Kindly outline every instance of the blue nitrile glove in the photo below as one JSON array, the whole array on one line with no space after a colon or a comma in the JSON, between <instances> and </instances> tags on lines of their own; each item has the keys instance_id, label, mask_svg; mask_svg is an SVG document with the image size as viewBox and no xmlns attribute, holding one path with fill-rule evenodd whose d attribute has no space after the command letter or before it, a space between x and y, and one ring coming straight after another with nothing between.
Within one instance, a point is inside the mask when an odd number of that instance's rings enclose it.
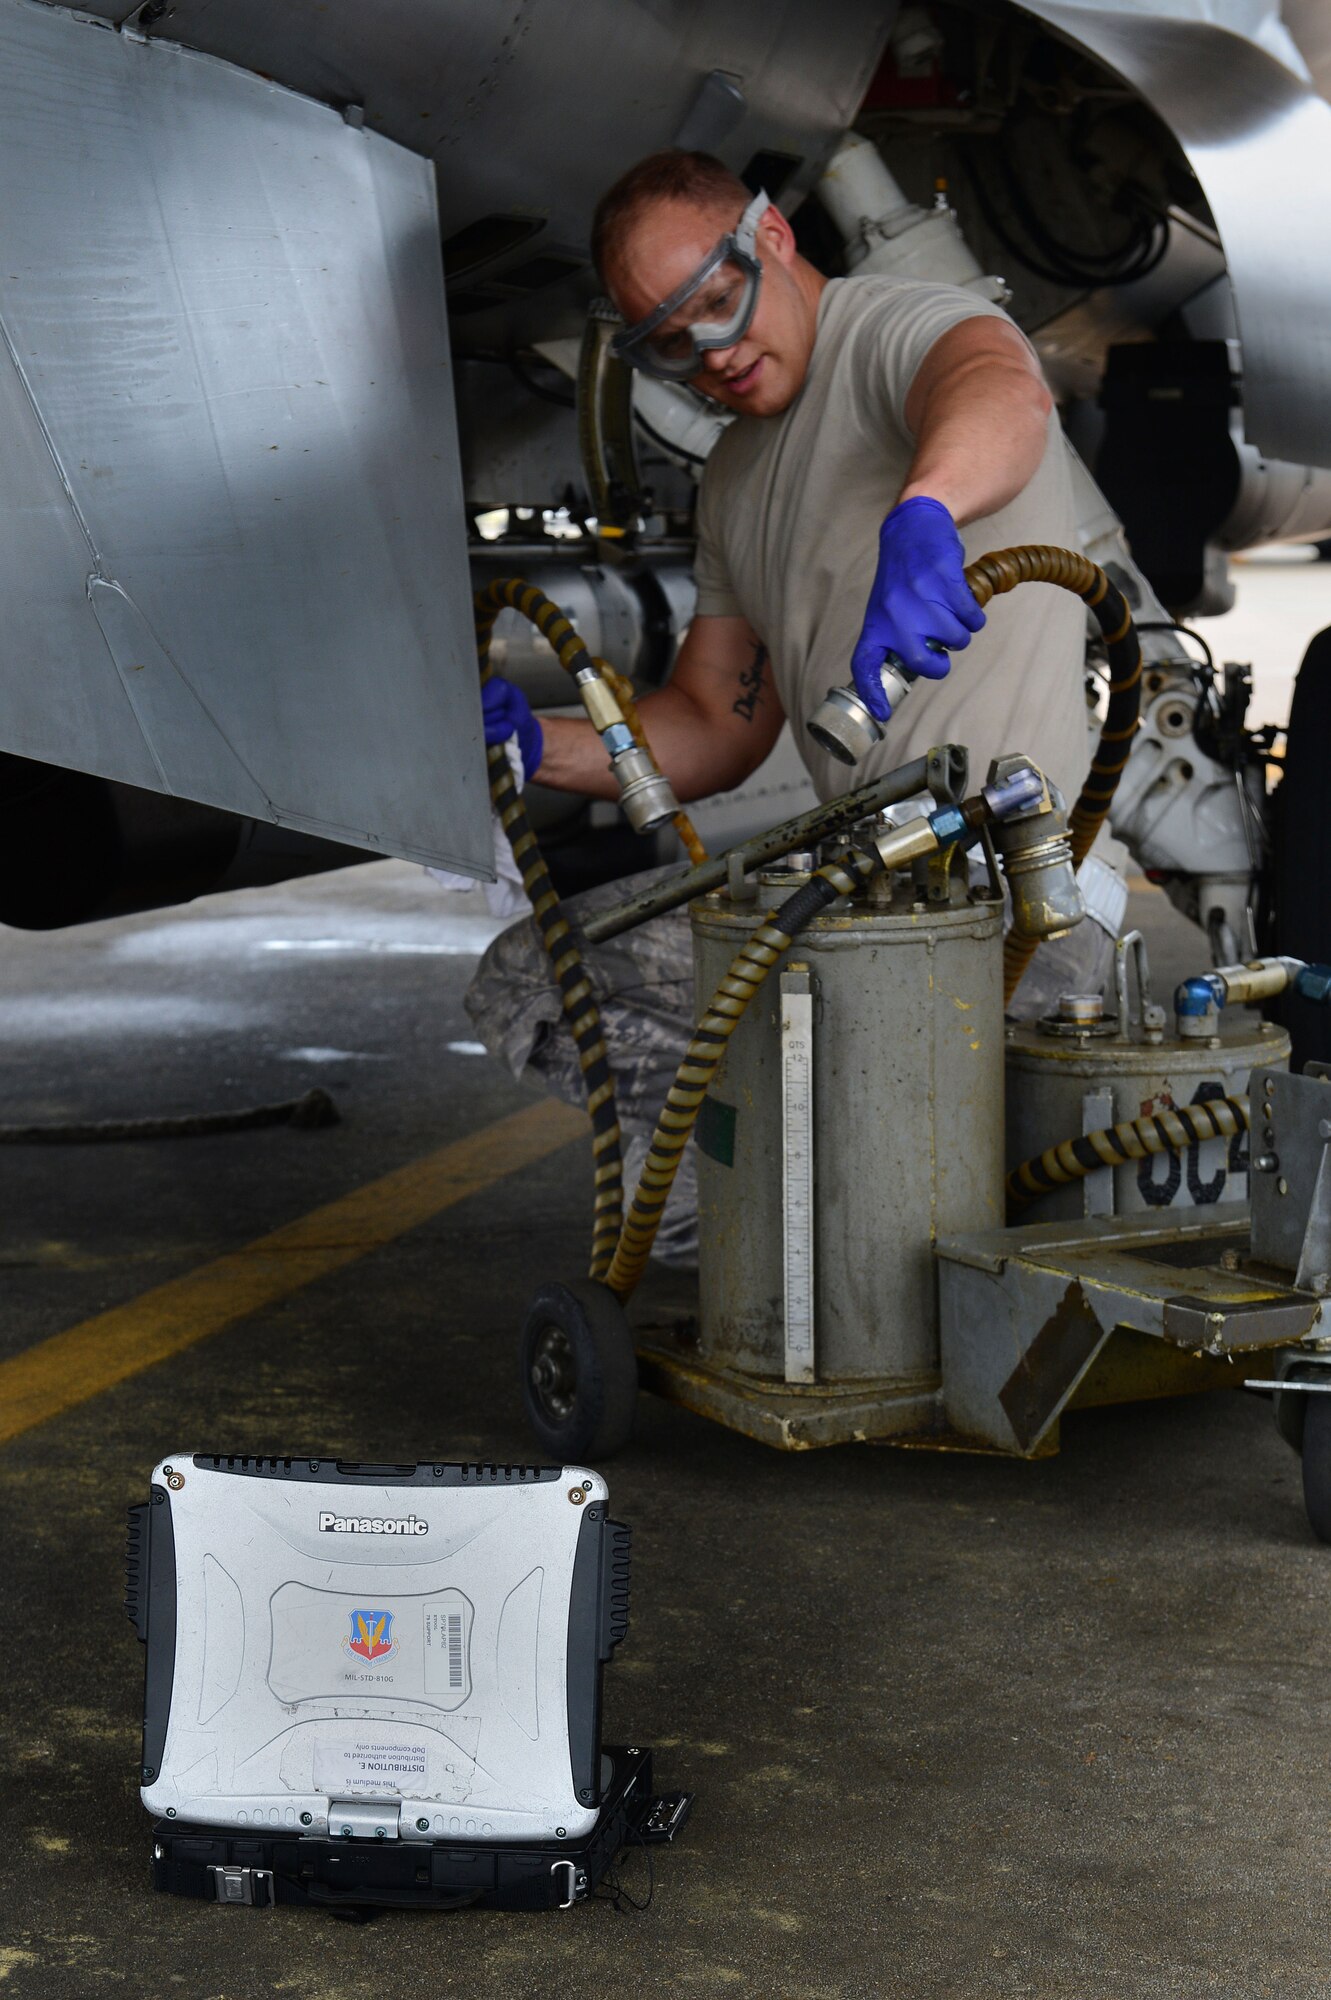
<instances>
[{"instance_id":1,"label":"blue nitrile glove","mask_svg":"<svg viewBox=\"0 0 1331 2000\"><path fill-rule=\"evenodd\" d=\"M526 782L533 778L542 760L544 746L543 731L526 698L516 685L495 674L481 688L485 740L488 745L502 744L516 734Z\"/></svg>"},{"instance_id":2,"label":"blue nitrile glove","mask_svg":"<svg viewBox=\"0 0 1331 2000\"><path fill-rule=\"evenodd\" d=\"M882 523L878 564L861 632L852 656L852 674L859 697L879 720L887 721L890 711L882 689L879 670L890 651L912 675L941 679L951 664L942 648L959 651L985 623L985 616L964 579L964 549L948 508L927 496L916 496L896 506Z\"/></svg>"}]
</instances>

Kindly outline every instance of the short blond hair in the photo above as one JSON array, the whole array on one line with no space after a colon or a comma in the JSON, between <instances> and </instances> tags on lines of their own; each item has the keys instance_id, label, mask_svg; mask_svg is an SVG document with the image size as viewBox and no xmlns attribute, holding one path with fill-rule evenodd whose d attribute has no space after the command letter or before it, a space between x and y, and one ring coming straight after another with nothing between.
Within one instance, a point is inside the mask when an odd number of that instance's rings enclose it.
<instances>
[{"instance_id":1,"label":"short blond hair","mask_svg":"<svg viewBox=\"0 0 1331 2000\"><path fill-rule=\"evenodd\" d=\"M737 222L752 196L744 182L718 158L706 153L674 148L652 153L622 175L600 199L593 218L591 241L592 256L603 283L627 235L649 208L662 201L682 202L715 214L721 222Z\"/></svg>"}]
</instances>

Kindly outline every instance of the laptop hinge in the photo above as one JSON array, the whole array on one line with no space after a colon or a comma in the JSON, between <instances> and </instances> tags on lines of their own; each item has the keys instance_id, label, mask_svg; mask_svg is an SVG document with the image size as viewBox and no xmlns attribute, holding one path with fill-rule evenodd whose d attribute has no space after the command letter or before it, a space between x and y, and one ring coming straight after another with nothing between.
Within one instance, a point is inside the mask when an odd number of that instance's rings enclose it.
<instances>
[{"instance_id":1,"label":"laptop hinge","mask_svg":"<svg viewBox=\"0 0 1331 2000\"><path fill-rule=\"evenodd\" d=\"M339 1801L330 1799L328 1810L328 1828L330 1836L335 1837L375 1840L395 1839L399 1837L400 1801Z\"/></svg>"}]
</instances>

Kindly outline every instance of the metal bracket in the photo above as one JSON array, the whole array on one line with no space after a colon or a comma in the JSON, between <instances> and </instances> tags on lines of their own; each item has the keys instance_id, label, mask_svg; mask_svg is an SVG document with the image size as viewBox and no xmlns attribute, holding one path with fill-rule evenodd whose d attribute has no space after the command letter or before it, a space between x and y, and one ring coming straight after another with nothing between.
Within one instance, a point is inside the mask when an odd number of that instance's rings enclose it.
<instances>
[{"instance_id":1,"label":"metal bracket","mask_svg":"<svg viewBox=\"0 0 1331 2000\"><path fill-rule=\"evenodd\" d=\"M1321 1298L1331 1294L1331 1109L1329 1081L1306 1069L1302 1076L1260 1066L1253 1070L1250 1082L1253 1163L1252 1188L1252 1257L1255 1263L1293 1274L1295 1287Z\"/></svg>"},{"instance_id":2,"label":"metal bracket","mask_svg":"<svg viewBox=\"0 0 1331 2000\"><path fill-rule=\"evenodd\" d=\"M1131 1021L1128 991L1128 960L1130 952L1135 954L1141 1030L1147 1041L1158 1043L1162 1038L1165 1021L1164 1010L1152 1001L1148 955L1145 938L1140 930L1131 930L1116 940L1114 973L1117 1013L1117 1035L1120 1040L1130 1040Z\"/></svg>"},{"instance_id":3,"label":"metal bracket","mask_svg":"<svg viewBox=\"0 0 1331 2000\"><path fill-rule=\"evenodd\" d=\"M400 1807L398 1801L360 1802L330 1800L328 1815L329 1834L335 1837L372 1840L396 1839L399 1835Z\"/></svg>"},{"instance_id":4,"label":"metal bracket","mask_svg":"<svg viewBox=\"0 0 1331 2000\"><path fill-rule=\"evenodd\" d=\"M757 897L757 883L746 874L744 866L744 857L741 850L734 850L727 857L727 891L730 901L737 905L753 904Z\"/></svg>"},{"instance_id":5,"label":"metal bracket","mask_svg":"<svg viewBox=\"0 0 1331 2000\"><path fill-rule=\"evenodd\" d=\"M693 1794L685 1791L656 1796L638 1822L638 1835L644 1845L671 1843L689 1817L693 1802Z\"/></svg>"},{"instance_id":6,"label":"metal bracket","mask_svg":"<svg viewBox=\"0 0 1331 2000\"><path fill-rule=\"evenodd\" d=\"M965 795L969 772L969 753L963 746L950 743L932 747L926 754L926 787L939 806L960 804Z\"/></svg>"},{"instance_id":7,"label":"metal bracket","mask_svg":"<svg viewBox=\"0 0 1331 2000\"><path fill-rule=\"evenodd\" d=\"M1310 1393L1322 1393L1331 1394L1331 1378L1324 1382L1318 1382L1292 1377L1276 1379L1262 1379L1248 1377L1240 1385L1244 1390L1253 1391L1293 1392L1301 1394Z\"/></svg>"},{"instance_id":8,"label":"metal bracket","mask_svg":"<svg viewBox=\"0 0 1331 2000\"><path fill-rule=\"evenodd\" d=\"M1321 1296L1331 1290L1331 1144L1322 1153L1315 1181L1294 1282L1297 1288L1310 1290Z\"/></svg>"}]
</instances>

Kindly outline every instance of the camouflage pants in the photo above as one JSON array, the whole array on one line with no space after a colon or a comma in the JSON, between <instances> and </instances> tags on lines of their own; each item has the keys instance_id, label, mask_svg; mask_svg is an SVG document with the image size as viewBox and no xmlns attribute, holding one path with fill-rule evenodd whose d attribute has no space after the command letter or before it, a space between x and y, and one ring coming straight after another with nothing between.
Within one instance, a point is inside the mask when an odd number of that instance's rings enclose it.
<instances>
[{"instance_id":1,"label":"camouflage pants","mask_svg":"<svg viewBox=\"0 0 1331 2000\"><path fill-rule=\"evenodd\" d=\"M626 1199L636 1185L659 1116L695 1022L690 919L686 907L653 919L607 943L582 947L587 970L596 993L615 1084L624 1151ZM574 1105L585 1101L581 1070L545 950L532 920L519 920L490 944L465 995L465 1006L486 1049L514 1075L538 1078L552 1094ZM1009 1013L1024 1019L1051 1011L1060 993L1104 991L1111 978L1113 941L1097 923L1086 920L1065 938L1044 945L1034 958ZM697 1262L697 1196L694 1151L686 1148L653 1254L665 1264L686 1269ZM564 907L571 920L614 905L673 869L654 869L568 898Z\"/></svg>"}]
</instances>

